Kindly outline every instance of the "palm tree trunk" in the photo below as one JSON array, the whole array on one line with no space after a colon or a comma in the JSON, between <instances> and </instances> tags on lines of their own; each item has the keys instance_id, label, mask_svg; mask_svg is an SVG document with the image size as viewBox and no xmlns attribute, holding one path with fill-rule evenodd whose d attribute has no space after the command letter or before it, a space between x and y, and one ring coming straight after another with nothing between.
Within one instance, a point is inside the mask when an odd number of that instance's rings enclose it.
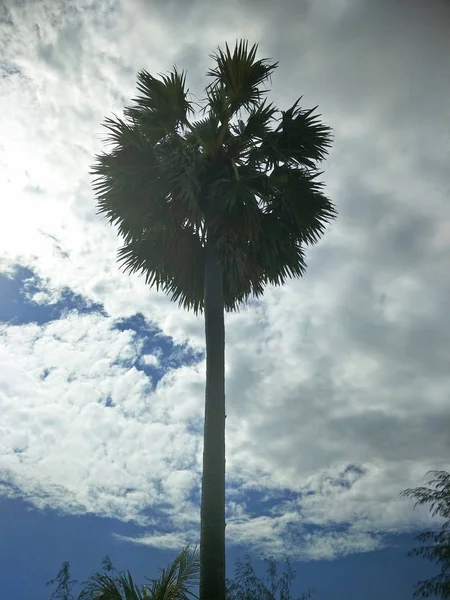
<instances>
[{"instance_id":1,"label":"palm tree trunk","mask_svg":"<svg viewBox=\"0 0 450 600\"><path fill-rule=\"evenodd\" d=\"M225 600L225 363L225 341L223 279L223 267L213 247L213 243L210 238L207 242L207 254L205 266L205 325L206 347L206 385L202 490L201 499L200 571L200 600Z\"/></svg>"}]
</instances>

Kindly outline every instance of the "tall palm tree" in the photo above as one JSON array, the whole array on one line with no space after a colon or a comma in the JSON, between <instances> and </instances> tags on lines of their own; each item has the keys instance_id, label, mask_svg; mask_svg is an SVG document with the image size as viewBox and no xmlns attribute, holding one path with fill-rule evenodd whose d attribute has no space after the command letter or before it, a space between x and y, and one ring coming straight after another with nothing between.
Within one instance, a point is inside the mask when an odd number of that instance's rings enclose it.
<instances>
[{"instance_id":1,"label":"tall palm tree","mask_svg":"<svg viewBox=\"0 0 450 600\"><path fill-rule=\"evenodd\" d=\"M147 283L169 294L173 300L196 313L204 312L206 345L206 384L200 548L200 600L225 600L225 459L224 310L234 310L250 296L260 297L268 284L281 285L289 278L302 276L305 271L304 245L316 243L336 214L333 205L322 192L317 166L325 157L331 144L331 130L320 122L313 109L302 110L298 101L285 112L266 101L264 86L279 63L256 58L257 46L240 40L232 52L227 45L212 55L214 66L206 73L210 80L201 104L189 100L184 73L174 68L171 73L154 77L143 69L138 75L139 96L124 111L124 118L107 118L105 122L113 149L96 157L93 173L98 210L116 227L124 242L118 257L126 270L144 274Z\"/></svg>"}]
</instances>

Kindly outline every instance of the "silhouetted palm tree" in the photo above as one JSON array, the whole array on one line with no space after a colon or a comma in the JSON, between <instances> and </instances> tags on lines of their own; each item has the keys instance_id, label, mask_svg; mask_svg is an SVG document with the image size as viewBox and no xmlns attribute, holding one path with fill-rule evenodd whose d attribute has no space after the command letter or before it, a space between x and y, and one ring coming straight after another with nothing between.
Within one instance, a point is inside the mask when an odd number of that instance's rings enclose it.
<instances>
[{"instance_id":1,"label":"silhouetted palm tree","mask_svg":"<svg viewBox=\"0 0 450 600\"><path fill-rule=\"evenodd\" d=\"M128 271L144 273L146 282L165 292L187 309L205 313L206 353L206 385L200 550L200 599L225 600L225 459L224 310L234 310L251 295L259 298L268 284L281 285L289 278L302 276L306 267L303 246L317 242L337 212L322 192L317 165L326 155L331 142L331 129L321 124L313 110L301 110L298 101L284 112L266 101L263 87L278 64L269 60L256 58L257 47L240 40L232 52L228 47L213 54L214 66L207 74L211 81L206 88L204 101L198 105L201 118L195 118L194 103L188 99L184 73L175 68L170 74L154 77L143 69L138 75L139 95L124 112L124 118L106 118L112 150L98 156L93 170L98 209L117 229L125 244L119 251L119 259Z\"/></svg>"}]
</instances>

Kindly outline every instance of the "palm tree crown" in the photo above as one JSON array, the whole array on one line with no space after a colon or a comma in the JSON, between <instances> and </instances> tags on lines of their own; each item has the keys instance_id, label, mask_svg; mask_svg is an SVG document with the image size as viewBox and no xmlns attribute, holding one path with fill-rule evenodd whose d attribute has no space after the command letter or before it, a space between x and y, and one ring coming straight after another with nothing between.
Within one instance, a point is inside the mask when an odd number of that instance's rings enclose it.
<instances>
[{"instance_id":1,"label":"palm tree crown","mask_svg":"<svg viewBox=\"0 0 450 600\"><path fill-rule=\"evenodd\" d=\"M225 309L234 310L251 295L260 296L267 284L282 285L288 278L302 276L306 267L303 246L317 241L336 214L335 208L322 192L317 166L325 157L331 144L331 130L320 122L314 109L300 109L298 101L285 112L267 102L265 84L277 66L273 61L256 58L257 46L240 40L232 52L228 46L212 55L215 65L206 75L211 79L195 119L194 102L188 99L185 74L174 68L170 74L154 77L144 70L138 73L138 95L122 117L107 118L105 122L113 149L98 156L92 171L99 212L116 225L124 241L118 257L126 270L144 274L147 283L161 289L186 308L199 312L204 308L205 258L207 241L212 244L223 266L223 288Z\"/></svg>"}]
</instances>

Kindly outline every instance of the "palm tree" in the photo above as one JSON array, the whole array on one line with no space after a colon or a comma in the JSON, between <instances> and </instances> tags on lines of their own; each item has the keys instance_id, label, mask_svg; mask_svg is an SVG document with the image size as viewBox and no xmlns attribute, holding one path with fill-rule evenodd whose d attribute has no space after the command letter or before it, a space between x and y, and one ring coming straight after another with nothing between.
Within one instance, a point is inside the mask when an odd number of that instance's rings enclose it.
<instances>
[{"instance_id":1,"label":"palm tree","mask_svg":"<svg viewBox=\"0 0 450 600\"><path fill-rule=\"evenodd\" d=\"M166 569L162 569L159 579L149 580L149 585L137 585L128 570L117 574L110 574L115 569L109 569L109 572L103 570L96 573L88 580L79 596L79 600L187 600L198 597L189 589L193 585L198 584L199 568L199 554L196 549L192 550L187 546L183 550Z\"/></svg>"},{"instance_id":2,"label":"palm tree","mask_svg":"<svg viewBox=\"0 0 450 600\"><path fill-rule=\"evenodd\" d=\"M240 40L232 52L228 46L211 55L215 66L206 73L210 80L205 90L205 98L198 104L188 99L184 73L174 68L171 73L154 77L143 69L138 75L139 96L124 111L124 118L107 118L105 122L112 150L97 156L93 171L98 211L117 227L124 244L117 257L127 271L144 274L146 283L167 293L182 306L197 313L204 312L206 345L206 385L200 547L200 600L225 600L225 455L224 310L233 311L251 296L260 297L268 284L281 285L289 278L302 276L306 269L304 245L316 243L336 214L333 205L322 192L317 166L325 157L331 144L331 130L320 122L313 109L302 110L298 101L286 111L280 111L264 97L268 89L262 89L279 63L256 58L257 46Z\"/></svg>"}]
</instances>

